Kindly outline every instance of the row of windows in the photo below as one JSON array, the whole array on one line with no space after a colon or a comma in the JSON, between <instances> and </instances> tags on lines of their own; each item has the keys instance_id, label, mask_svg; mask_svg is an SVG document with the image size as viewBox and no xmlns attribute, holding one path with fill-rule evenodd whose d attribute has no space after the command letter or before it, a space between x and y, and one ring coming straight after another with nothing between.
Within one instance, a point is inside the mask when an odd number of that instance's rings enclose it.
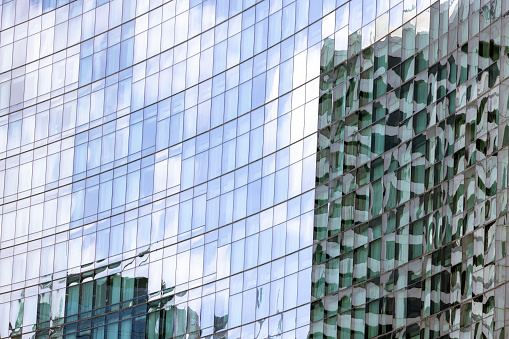
<instances>
[{"instance_id":1,"label":"row of windows","mask_svg":"<svg viewBox=\"0 0 509 339\"><path fill-rule=\"evenodd\" d=\"M264 213L263 224L259 224L258 215L215 230L211 226L192 229L177 229L178 208L174 207L101 230L94 227L85 227L86 233L81 237L76 237L39 249L32 242L28 253L20 252L22 246L14 253L5 249L4 252L12 254L0 260L0 265L5 273L0 278L0 286L14 284L44 276L44 281L51 277L51 273L79 268L81 266L85 269L95 262L97 266L118 260L122 255L126 258L148 251L156 251L154 257L179 254L178 265L177 284L185 283L189 277L189 259L191 255L193 272L190 279L196 279L216 272L216 252L222 253L218 262L222 277L249 269L295 252L310 245L312 241L312 216L309 212L299 217L290 217L288 222L271 227L271 220L267 219L268 213ZM171 281L175 284L175 256L167 262L174 263L166 268L166 274L174 277ZM159 250L164 238L173 244L163 250ZM203 272L204 260L209 268ZM231 261L227 257L232 253Z\"/></svg>"},{"instance_id":2,"label":"row of windows","mask_svg":"<svg viewBox=\"0 0 509 339\"><path fill-rule=\"evenodd\" d=\"M483 266L494 262L495 256L500 257L505 255L507 243L506 238L505 225L497 226L493 224L479 229L462 239L459 250L449 245L423 259L411 262L404 266L380 276L367 282L354 287L355 291L348 289L327 297L323 306L315 303L311 310L311 316L313 320L321 319L324 315L324 310L328 316L347 310L353 306L360 307L367 302L371 312L377 313L373 306L379 303L377 299L382 297L381 302L390 302L394 297L405 298L407 294L399 288L406 286L407 279L412 286L408 291L410 297L420 299L422 290L422 307L415 308L411 305L416 301L410 298L406 305L401 309L402 313L397 308L394 314L392 309L380 309L382 317L394 315L396 323L387 323L382 331L389 331L398 324L405 324L404 319L418 317L421 312L423 317L428 316L448 308L459 301L472 298L474 303L479 302L478 293L484 289L491 290L490 284L498 284L504 281L505 261L498 261L496 265L501 269L494 270L494 266L486 266L483 272ZM37 329L45 328L45 319L51 314L58 319L58 315L65 310L58 308L50 312L51 305L57 308L59 298L67 297L65 314L69 321L75 321L73 314L79 314L79 320L117 310L120 308L133 305L132 299L134 290L136 295L135 305L146 302L147 294L151 289L150 285L161 276L152 274L159 260L135 269L136 273L127 271L121 275L113 275L88 281L95 277L89 273L83 273L81 277L73 276L67 278L67 290L64 296L63 290L53 290L53 298L51 292L45 292L35 297L26 298L26 302L39 301L37 322L39 323ZM237 305L241 299L249 297L249 291L243 292L243 298L237 292L243 289L249 289L249 284L256 280L256 275L260 286L258 293L262 295L264 289L269 287L264 282L269 276L270 266L265 265L258 268L258 274L254 271L247 271L242 275L236 275L230 279L230 299L236 295L239 299L232 303ZM328 293L337 291L338 284L337 277L340 276L339 284L346 279L358 278L358 271L344 268L342 264L336 265L331 261L327 263L324 288L312 289L313 293L326 289ZM303 278L291 275L291 270L285 273L286 278L282 280L277 280L283 276L283 272L273 273L282 265L274 263L272 267L272 280L277 279L270 286L271 293L276 293L283 290L283 280L286 287L293 286L292 279L304 282L309 281L309 277ZM376 258L377 253L398 254L404 254L409 252L402 249L395 248L393 244L391 251L389 245L386 251L375 250L368 253L374 253L375 257L370 263L368 259L368 270L377 267L376 262L385 262L380 257ZM187 294L176 294L174 303L178 308L183 306L182 302L187 300ZM153 311L159 307L169 309L163 306L173 298L156 301L153 306L148 306ZM189 303L198 304L199 310L199 301L190 295L202 294L200 288L189 293ZM488 305L484 307L486 317L493 313L493 299L487 299ZM428 299L429 294L438 289L447 294L440 296L440 302L435 298ZM142 305L143 310L137 310L139 306L122 313L128 317L132 315L131 311L146 313L146 305ZM260 309L257 316L263 317L264 304L262 299L256 309ZM213 285L203 287L203 295L210 295L210 289ZM92 324L88 321L80 324L82 330L88 328ZM495 251L495 243L489 241L496 237L499 250ZM284 309L292 308L292 303L287 304L288 300L285 299ZM109 322L117 320L115 314L109 314ZM137 261L137 265L148 261L141 256ZM276 313L283 310L283 303L280 308L273 305ZM93 320L96 324L101 322L105 319L100 317ZM251 313L252 307L246 307L246 317ZM10 305L16 310L20 310L15 301ZM292 267L288 260L295 256L289 256L285 267ZM342 313L339 319L345 320L348 314ZM197 265L189 265L184 259L184 267L194 267ZM472 314L472 321L476 321L477 311ZM27 310L36 310L32 307L25 310L25 315L30 316ZM495 302L502 302L501 306L504 307L503 299L498 298ZM354 253L353 260L363 257ZM398 232L398 239L402 239L402 232ZM77 325L71 324L67 328L73 329ZM160 287L151 287L155 291L159 291ZM165 283L162 288L174 285ZM348 260L345 256L344 260L352 262L352 256ZM210 296L202 302L210 302ZM96 270L98 276L102 275L100 270ZM116 304L122 300L129 303ZM207 316L202 323L205 328ZM419 241L415 241L413 246L418 246ZM79 281L83 281L82 285L75 285ZM335 244L332 240L326 245ZM451 282L450 286L443 281ZM165 276L163 280L170 282ZM423 282L415 284L421 280L422 275ZM401 263L408 262L405 258ZM164 268L169 264L164 262ZM149 278L148 272L149 268L151 273ZM137 278L132 278L131 272ZM78 293L84 295L78 298ZM404 303L399 305L405 305L405 300L401 299ZM423 234L418 230L416 234ZM107 298L102 295L108 293ZM302 297L308 293L301 293ZM326 252L331 253L330 248ZM335 272L339 269L339 275ZM466 274L466 278L460 278ZM187 282L188 278L182 281ZM181 263L177 259L177 264ZM445 297L450 295L450 299ZM163 302L161 307L159 302Z\"/></svg>"},{"instance_id":3,"label":"row of windows","mask_svg":"<svg viewBox=\"0 0 509 339\"><path fill-rule=\"evenodd\" d=\"M216 311L216 319L228 314L228 298L230 305L230 313L229 328L237 326L237 314L242 314L242 323L250 322L265 317L294 308L309 301L311 249L308 248L285 258L281 258L278 262L269 263L233 276L229 280L219 280L231 274L220 267L224 260L219 260L217 269L210 266L210 256L201 257L206 259L204 269L211 272L196 272L196 268L200 265L195 259L196 249L186 258L185 252L177 256L150 262L147 254L139 256L136 260L136 269L127 269L133 266L134 260L128 260L127 265L122 264L123 273L100 278L107 272L99 268L93 276L93 272L84 273L80 276L67 276L67 288L58 288L65 280L53 281L53 288L50 283L41 284L39 289L27 288L27 291L36 292L35 296L21 292L25 298L9 303L1 304L2 313L6 315L10 314L11 324L22 321L25 327L37 323L37 331L50 326L49 320L53 318L53 325L80 320L78 327L85 329L90 327L90 319L81 321L90 317L101 316L106 313L111 322L116 316L110 312L142 304L141 313L147 312L146 305L149 293L152 301L163 289L163 296L168 294L172 296L149 304L150 311L166 308L166 304L182 308L188 303L199 307L193 309L199 313L200 303L204 302L207 306L202 310L210 316L203 316L196 321L199 326L206 327L214 312L214 304ZM232 255L232 265L235 265L235 246L219 249L217 256ZM119 311L129 319L133 310L135 314L140 314L139 307ZM257 312L252 312L252 303L256 295L261 297L257 304ZM110 265L110 271L119 271L120 264ZM76 330L76 323L64 327L71 330ZM94 318L91 323L100 323L102 318ZM170 272L171 266L175 270L175 264L178 270ZM270 293L279 297L269 298ZM207 282L215 280L219 281L211 284ZM235 311L239 307L242 312Z\"/></svg>"},{"instance_id":4,"label":"row of windows","mask_svg":"<svg viewBox=\"0 0 509 339\"><path fill-rule=\"evenodd\" d=\"M46 201L42 204L44 197L40 195L31 199L31 206L27 206L29 200L25 199L5 205L2 226L2 242L43 231L45 233L59 225L64 225L68 229L68 223L72 222L71 228L117 214L152 201L157 201L162 198L161 194L175 194L179 188L192 188L193 181L184 180L180 183L180 172L192 173L207 168L193 169L194 159L190 158L191 162L184 160L181 168L180 161L182 156L178 155L141 169L139 161L99 176L74 183L72 194L70 184L64 187L52 193L46 195ZM265 161L257 161L203 185L196 186L180 198L181 202L179 229L196 228L208 223L209 229L235 221L289 199L293 199L290 215L299 215L301 208L299 195L313 187L313 176L303 176L304 173L314 170L314 156L309 156L302 161L297 161L288 167L288 160L302 157L302 142L301 147L296 149L297 153L282 152L274 154ZM20 189L13 177L9 177L7 188L14 182L14 188ZM20 182L26 183L31 175L20 176ZM44 167L38 167L33 170L39 174ZM296 184L290 186L289 180ZM117 174L112 178L113 173Z\"/></svg>"}]
</instances>

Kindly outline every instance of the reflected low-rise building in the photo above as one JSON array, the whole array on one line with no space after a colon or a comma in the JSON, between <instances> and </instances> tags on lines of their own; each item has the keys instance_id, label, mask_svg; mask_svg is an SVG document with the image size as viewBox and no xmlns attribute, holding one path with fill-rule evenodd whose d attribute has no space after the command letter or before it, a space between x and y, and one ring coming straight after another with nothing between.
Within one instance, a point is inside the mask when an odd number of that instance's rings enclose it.
<instances>
[{"instance_id":1,"label":"reflected low-rise building","mask_svg":"<svg viewBox=\"0 0 509 339\"><path fill-rule=\"evenodd\" d=\"M0 338L383 338L506 338L509 334L508 264L509 68L509 2L500 0L76 0L2 0L0 8Z\"/></svg>"}]
</instances>

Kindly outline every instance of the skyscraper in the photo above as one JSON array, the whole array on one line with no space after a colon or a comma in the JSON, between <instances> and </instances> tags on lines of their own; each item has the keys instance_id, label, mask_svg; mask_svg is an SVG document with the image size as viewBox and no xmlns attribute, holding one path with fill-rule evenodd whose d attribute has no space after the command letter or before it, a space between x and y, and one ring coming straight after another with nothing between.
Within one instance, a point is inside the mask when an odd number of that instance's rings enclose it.
<instances>
[{"instance_id":1,"label":"skyscraper","mask_svg":"<svg viewBox=\"0 0 509 339\"><path fill-rule=\"evenodd\" d=\"M506 338L509 334L508 224L509 108L509 1L499 0L84 0L2 0L0 10L0 337L34 338Z\"/></svg>"}]
</instances>

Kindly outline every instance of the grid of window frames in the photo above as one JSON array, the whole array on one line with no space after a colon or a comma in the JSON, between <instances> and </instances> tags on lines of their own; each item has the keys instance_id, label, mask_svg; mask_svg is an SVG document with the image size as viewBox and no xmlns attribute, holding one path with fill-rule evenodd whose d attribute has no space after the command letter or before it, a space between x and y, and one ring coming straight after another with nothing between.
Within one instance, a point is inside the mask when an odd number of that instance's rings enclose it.
<instances>
[{"instance_id":1,"label":"grid of window frames","mask_svg":"<svg viewBox=\"0 0 509 339\"><path fill-rule=\"evenodd\" d=\"M507 176L508 113L509 37L505 1L387 1L233 0L121 1L4 0L0 5L0 199L0 319L0 337L193 337L377 337L504 337Z\"/></svg>"},{"instance_id":2,"label":"grid of window frames","mask_svg":"<svg viewBox=\"0 0 509 339\"><path fill-rule=\"evenodd\" d=\"M311 320L310 338L508 338L509 291L507 264L507 198L509 126L509 2L497 0L412 0L396 1L353 0L335 10L335 34L325 39L321 53L321 63L313 257Z\"/></svg>"},{"instance_id":3,"label":"grid of window frames","mask_svg":"<svg viewBox=\"0 0 509 339\"><path fill-rule=\"evenodd\" d=\"M307 338L310 322L316 156L319 97L320 57L325 39L335 33L335 11L345 1L275 0L74 0L2 0L0 8L0 232L0 337L71 338L191 338L264 337Z\"/></svg>"}]
</instances>

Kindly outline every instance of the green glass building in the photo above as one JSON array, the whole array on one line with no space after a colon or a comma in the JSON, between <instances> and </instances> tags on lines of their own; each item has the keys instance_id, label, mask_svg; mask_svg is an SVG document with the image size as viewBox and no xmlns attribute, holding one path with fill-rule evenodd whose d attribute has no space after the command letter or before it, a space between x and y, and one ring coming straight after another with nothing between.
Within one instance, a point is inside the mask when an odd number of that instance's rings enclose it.
<instances>
[{"instance_id":1,"label":"green glass building","mask_svg":"<svg viewBox=\"0 0 509 339\"><path fill-rule=\"evenodd\" d=\"M311 338L508 338L509 300L506 296L508 242L507 197L509 126L509 2L476 0L433 1L377 1L375 9L374 2L352 0L335 11L336 33L325 40L322 48L321 63L312 281Z\"/></svg>"}]
</instances>

